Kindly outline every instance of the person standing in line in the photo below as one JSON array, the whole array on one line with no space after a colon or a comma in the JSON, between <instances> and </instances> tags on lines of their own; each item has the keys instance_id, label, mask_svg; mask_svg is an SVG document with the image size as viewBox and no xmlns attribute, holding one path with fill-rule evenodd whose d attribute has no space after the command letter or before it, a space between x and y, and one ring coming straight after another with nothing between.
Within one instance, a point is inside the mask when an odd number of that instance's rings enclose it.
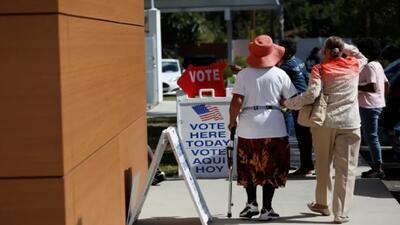
<instances>
[{"instance_id":1,"label":"person standing in line","mask_svg":"<svg viewBox=\"0 0 400 225\"><path fill-rule=\"evenodd\" d=\"M379 63L378 59L380 55L380 46L378 40L371 38L366 38L359 41L357 45L359 49L368 59L368 64L363 69L360 74L359 83L358 87L359 91L358 97L361 120L361 126L363 135L369 147L372 161L371 169L362 173L361 178L385 178L385 174L382 168L382 156L378 133L378 120L383 108L386 106L385 101L385 93L388 93L389 84L381 64Z\"/></svg>"},{"instance_id":2,"label":"person standing in line","mask_svg":"<svg viewBox=\"0 0 400 225\"><path fill-rule=\"evenodd\" d=\"M309 73L310 73L313 66L320 63L321 61L320 57L319 56L320 48L316 47L314 47L311 51L309 56L306 59L306 68Z\"/></svg>"},{"instance_id":3,"label":"person standing in line","mask_svg":"<svg viewBox=\"0 0 400 225\"><path fill-rule=\"evenodd\" d=\"M240 213L239 217L250 218L259 214L259 220L270 220L280 218L278 214L272 209L272 200L276 188L285 186L290 164L290 150L284 118L280 108L280 100L295 95L297 91L287 74L281 69L275 66L281 59L285 50L282 46L276 45L268 35L260 35L248 44L250 53L247 59L248 67L239 72L232 91L233 95L229 110L230 116L228 128L231 130L237 128L238 143L237 148L237 169L238 177L237 182L245 188L247 195L246 207ZM263 207L259 213L256 194L257 185L262 186L263 194Z\"/></svg>"},{"instance_id":4,"label":"person standing in line","mask_svg":"<svg viewBox=\"0 0 400 225\"><path fill-rule=\"evenodd\" d=\"M285 39L280 42L281 46L285 47L285 53L282 59L280 67L282 69L288 74L292 82L298 91L302 93L306 91L308 86L309 76L304 64L300 59L295 56L296 52L296 42L291 39ZM290 175L298 175L303 176L308 175L312 175L314 168L312 157L312 139L311 135L310 128L299 125L297 121L299 110L292 110L293 119L296 137L297 138L300 155L300 167L294 172Z\"/></svg>"},{"instance_id":5,"label":"person standing in line","mask_svg":"<svg viewBox=\"0 0 400 225\"><path fill-rule=\"evenodd\" d=\"M341 38L332 36L325 40L323 51L324 57L323 62L314 66L312 70L309 85L306 92L302 94L286 100L285 105L291 109L300 109L305 105L312 104L322 91L329 98L326 113L326 117L323 126L311 127L312 138L316 160L316 181L315 202L307 203L308 209L328 217L331 213L328 206L330 203L330 194L332 190L332 180L331 169L332 163L335 170L334 185L332 201L332 208L334 216L334 222L339 224L348 222L350 206L353 198L357 165L361 139L360 128L360 116L358 106L358 84L360 71L367 62L367 58L359 52L357 48L351 45L345 44ZM341 57L344 53L347 57Z\"/></svg>"}]
</instances>

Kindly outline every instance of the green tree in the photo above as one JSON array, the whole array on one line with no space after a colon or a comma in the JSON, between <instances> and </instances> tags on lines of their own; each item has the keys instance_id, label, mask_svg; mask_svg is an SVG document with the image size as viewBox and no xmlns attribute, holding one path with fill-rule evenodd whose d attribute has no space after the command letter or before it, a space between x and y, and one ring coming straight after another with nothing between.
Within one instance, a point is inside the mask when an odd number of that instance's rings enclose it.
<instances>
[{"instance_id":1,"label":"green tree","mask_svg":"<svg viewBox=\"0 0 400 225\"><path fill-rule=\"evenodd\" d=\"M198 45L202 43L226 42L226 30L224 22L223 13L218 13L214 12L210 13L188 12L181 12L179 13L170 13L162 14L161 20L163 48L163 55L168 57L176 55L176 50L179 45L189 44Z\"/></svg>"},{"instance_id":2,"label":"green tree","mask_svg":"<svg viewBox=\"0 0 400 225\"><path fill-rule=\"evenodd\" d=\"M328 36L335 35L354 38L369 36L384 39L388 41L400 42L400 31L397 27L400 20L400 1L396 0L338 0L334 1L322 0L312 0L308 1L300 0L284 0L285 27L285 31L287 35L303 37L309 37Z\"/></svg>"},{"instance_id":3,"label":"green tree","mask_svg":"<svg viewBox=\"0 0 400 225\"><path fill-rule=\"evenodd\" d=\"M285 36L310 37L324 37L335 35L344 37L355 38L368 36L380 38L384 43L389 42L400 43L400 29L398 29L400 18L400 0L338 0L334 1L330 0L282 0L284 8L285 24ZM179 13L163 13L161 18L162 28L163 55L175 57L179 45L186 44L198 45L201 43L225 43L227 39L226 30L226 25L223 12L181 12ZM269 10L259 10L257 11L232 11L233 33L233 39L249 39L253 36L266 33L276 39L279 27L276 12Z\"/></svg>"}]
</instances>

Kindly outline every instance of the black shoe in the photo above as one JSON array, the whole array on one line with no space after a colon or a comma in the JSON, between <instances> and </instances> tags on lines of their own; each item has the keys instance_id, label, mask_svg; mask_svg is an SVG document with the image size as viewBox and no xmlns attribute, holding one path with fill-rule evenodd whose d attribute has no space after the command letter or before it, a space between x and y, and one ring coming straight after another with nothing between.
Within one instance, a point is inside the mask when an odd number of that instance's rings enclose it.
<instances>
[{"instance_id":1,"label":"black shoe","mask_svg":"<svg viewBox=\"0 0 400 225\"><path fill-rule=\"evenodd\" d=\"M372 169L369 170L365 172L361 173L361 177L364 178L377 178L384 179L386 176L384 172L385 171L376 171Z\"/></svg>"},{"instance_id":2,"label":"black shoe","mask_svg":"<svg viewBox=\"0 0 400 225\"><path fill-rule=\"evenodd\" d=\"M310 169L306 169L300 168L298 169L292 173L288 174L290 175L297 176L312 176L314 172L314 171Z\"/></svg>"},{"instance_id":3,"label":"black shoe","mask_svg":"<svg viewBox=\"0 0 400 225\"><path fill-rule=\"evenodd\" d=\"M161 182L165 180L166 178L166 176L164 172L160 170L157 170L152 182L152 185L156 185Z\"/></svg>"},{"instance_id":4,"label":"black shoe","mask_svg":"<svg viewBox=\"0 0 400 225\"><path fill-rule=\"evenodd\" d=\"M261 213L259 217L259 220L262 221L268 221L278 219L280 218L280 215L276 213L275 213L273 209L269 210L269 211L264 208L261 211Z\"/></svg>"},{"instance_id":5,"label":"black shoe","mask_svg":"<svg viewBox=\"0 0 400 225\"><path fill-rule=\"evenodd\" d=\"M362 178L366 178L367 177L371 174L375 172L373 171L375 170L371 169L370 170L362 172L361 175Z\"/></svg>"},{"instance_id":6,"label":"black shoe","mask_svg":"<svg viewBox=\"0 0 400 225\"><path fill-rule=\"evenodd\" d=\"M246 205L244 209L240 212L239 217L246 218L250 218L254 216L259 214L258 205L258 204L253 202L253 203L250 204L246 203Z\"/></svg>"}]
</instances>

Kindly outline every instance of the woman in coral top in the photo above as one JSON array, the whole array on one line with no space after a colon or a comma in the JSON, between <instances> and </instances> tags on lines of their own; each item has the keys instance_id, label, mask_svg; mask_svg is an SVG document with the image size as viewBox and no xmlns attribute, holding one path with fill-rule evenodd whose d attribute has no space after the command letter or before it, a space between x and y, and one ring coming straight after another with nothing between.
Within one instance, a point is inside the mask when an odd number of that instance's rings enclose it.
<instances>
[{"instance_id":1,"label":"woman in coral top","mask_svg":"<svg viewBox=\"0 0 400 225\"><path fill-rule=\"evenodd\" d=\"M330 169L333 163L335 171L335 176L333 192L332 207L335 223L344 223L349 221L349 210L353 196L360 143L361 139L360 132L360 117L358 107L358 86L359 74L363 66L367 63L367 59L360 53L356 47L344 43L342 39L338 37L330 37L325 41L323 51L324 59L321 64L315 65L312 70L308 88L305 93L289 99L285 101L285 105L291 109L299 110L302 106L313 103L322 90L329 98L328 102L326 119L323 126L315 127L311 128L314 149L316 157L316 171L317 181L315 197L315 202L307 204L312 211L317 212L328 217L331 213L328 206L330 203L329 195L332 190L332 177Z\"/></svg>"}]
</instances>

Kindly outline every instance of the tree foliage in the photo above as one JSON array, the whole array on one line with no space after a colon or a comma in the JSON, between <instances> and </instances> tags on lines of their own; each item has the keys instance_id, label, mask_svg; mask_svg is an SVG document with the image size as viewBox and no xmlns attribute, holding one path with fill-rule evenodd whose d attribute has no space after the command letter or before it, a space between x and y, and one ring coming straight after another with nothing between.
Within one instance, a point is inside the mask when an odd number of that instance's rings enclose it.
<instances>
[{"instance_id":1,"label":"tree foliage","mask_svg":"<svg viewBox=\"0 0 400 225\"><path fill-rule=\"evenodd\" d=\"M329 36L334 35L355 38L368 36L386 39L388 41L399 41L400 37L400 31L398 27L400 19L400 1L396 0L338 0L334 1L328 0L312 0L308 1L300 0L284 0L285 28L286 33L294 36L305 37Z\"/></svg>"},{"instance_id":2,"label":"tree foliage","mask_svg":"<svg viewBox=\"0 0 400 225\"><path fill-rule=\"evenodd\" d=\"M380 38L385 42L389 42L400 43L400 29L398 29L400 18L400 1L398 0L320 0L281 0L284 8L285 26L285 33L287 36L306 37L325 37L334 35L351 38L356 38L368 36ZM170 55L178 45L187 44L197 45L201 43L221 43L226 42L227 38L226 31L226 23L223 12L181 12L179 13L170 13L162 14L162 30L163 50L164 54ZM236 11L232 12L233 27L233 39L247 39L255 35L266 33L276 38L278 33L278 22L277 13L273 11L265 11L259 10L254 13L251 11Z\"/></svg>"},{"instance_id":3,"label":"tree foliage","mask_svg":"<svg viewBox=\"0 0 400 225\"><path fill-rule=\"evenodd\" d=\"M217 13L182 12L178 13L170 13L162 14L161 22L162 30L163 54L168 56L173 55L173 51L177 48L177 45L191 44L192 45L198 45L202 43L226 42L226 30L224 22L223 13Z\"/></svg>"}]
</instances>

